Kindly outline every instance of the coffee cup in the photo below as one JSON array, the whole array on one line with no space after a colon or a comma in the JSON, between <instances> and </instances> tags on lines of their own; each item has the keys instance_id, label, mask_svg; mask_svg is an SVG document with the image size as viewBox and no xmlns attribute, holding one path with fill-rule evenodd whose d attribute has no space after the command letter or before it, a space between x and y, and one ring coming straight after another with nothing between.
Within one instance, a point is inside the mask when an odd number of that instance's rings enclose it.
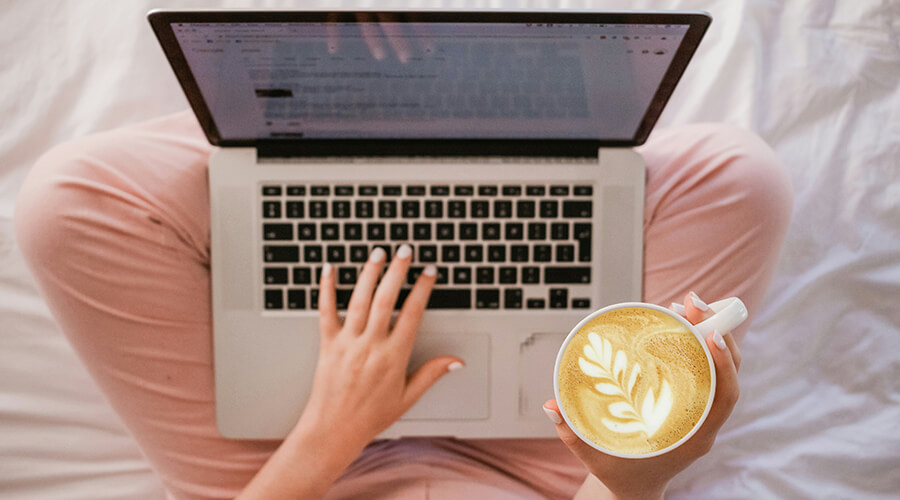
<instances>
[{"instance_id":1,"label":"coffee cup","mask_svg":"<svg viewBox=\"0 0 900 500\"><path fill-rule=\"evenodd\" d=\"M715 365L705 339L714 329L724 334L731 331L748 318L748 311L740 299L733 297L710 304L713 315L695 326L677 313L654 304L632 302L610 305L588 315L573 328L560 348L554 370L554 392L563 418L577 436L595 449L621 458L646 458L669 452L688 440L703 424L712 406L716 383Z\"/></svg>"}]
</instances>

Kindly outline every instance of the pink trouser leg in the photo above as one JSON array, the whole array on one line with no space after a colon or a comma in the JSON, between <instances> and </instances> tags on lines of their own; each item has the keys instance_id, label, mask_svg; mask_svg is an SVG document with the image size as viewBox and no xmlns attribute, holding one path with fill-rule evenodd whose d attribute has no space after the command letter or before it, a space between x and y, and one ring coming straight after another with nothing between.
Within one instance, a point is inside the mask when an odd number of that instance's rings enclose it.
<instances>
[{"instance_id":1,"label":"pink trouser leg","mask_svg":"<svg viewBox=\"0 0 900 500\"><path fill-rule=\"evenodd\" d=\"M206 171L209 146L189 111L82 139L55 148L40 159L23 186L15 212L18 241L50 307L66 335L171 492L178 498L234 498L277 446L277 442L222 439L215 426L209 303L209 222ZM720 125L697 125L658 131L641 150L648 166L645 230L645 300L666 305L693 290L709 301L734 294L744 298L752 314L759 308L789 221L791 197L786 177L769 149L753 135ZM527 489L555 498L571 497L585 475L583 468L556 440L434 440L443 457L464 456L474 466L464 471L487 481L500 476ZM360 474L351 469L334 494L360 494L383 474L385 482L396 478L390 470ZM446 495L461 496L478 478L473 481L446 481ZM363 458L380 452L376 445Z\"/></svg>"}]
</instances>

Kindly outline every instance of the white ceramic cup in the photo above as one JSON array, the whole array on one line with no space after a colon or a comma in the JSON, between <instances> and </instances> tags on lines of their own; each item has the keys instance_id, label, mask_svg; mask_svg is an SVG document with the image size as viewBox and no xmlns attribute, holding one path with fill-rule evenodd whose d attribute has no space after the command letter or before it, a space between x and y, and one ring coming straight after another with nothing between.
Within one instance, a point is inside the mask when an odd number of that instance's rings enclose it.
<instances>
[{"instance_id":1,"label":"white ceramic cup","mask_svg":"<svg viewBox=\"0 0 900 500\"><path fill-rule=\"evenodd\" d=\"M732 297L709 304L710 309L715 313L710 317L694 326L679 314L666 308L653 304L638 302L619 303L605 307L592 313L579 322L569 333L559 350L554 369L554 393L562 416L572 431L583 441L598 450L613 456L625 458L647 458L669 452L688 440L703 424L712 406L716 387L716 372L713 359L705 339L709 333L716 330L723 334L733 331L738 326L748 317L747 308L739 298ZM681 439L665 448L647 454L625 454L608 449L593 442L583 435L570 420L562 403L559 390L559 373L562 357L571 340L588 322L601 315L617 309L636 307L650 309L664 313L678 320L693 333L700 343L706 355L710 371L710 392L704 412L689 432L684 435Z\"/></svg>"}]
</instances>

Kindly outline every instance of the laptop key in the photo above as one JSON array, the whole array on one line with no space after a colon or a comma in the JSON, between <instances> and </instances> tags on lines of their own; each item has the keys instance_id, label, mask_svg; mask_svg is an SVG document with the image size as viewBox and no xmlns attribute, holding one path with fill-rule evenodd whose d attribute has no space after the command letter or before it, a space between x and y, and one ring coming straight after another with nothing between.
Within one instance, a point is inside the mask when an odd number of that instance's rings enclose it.
<instances>
[{"instance_id":1,"label":"laptop key","mask_svg":"<svg viewBox=\"0 0 900 500\"><path fill-rule=\"evenodd\" d=\"M449 283L449 268L440 266L435 270L437 271L436 280L436 284L440 285Z\"/></svg>"},{"instance_id":2,"label":"laptop key","mask_svg":"<svg viewBox=\"0 0 900 500\"><path fill-rule=\"evenodd\" d=\"M373 252L375 248L381 248L385 253L385 262L390 262L392 254L391 247L390 245L381 244L377 244L372 246L372 248Z\"/></svg>"},{"instance_id":3,"label":"laptop key","mask_svg":"<svg viewBox=\"0 0 900 500\"><path fill-rule=\"evenodd\" d=\"M540 202L540 206L539 210L541 218L554 218L558 217L559 211L559 205L558 201L554 200L544 200Z\"/></svg>"},{"instance_id":4,"label":"laptop key","mask_svg":"<svg viewBox=\"0 0 900 500\"><path fill-rule=\"evenodd\" d=\"M385 240L386 235L385 234L386 229L384 223L367 223L366 227L367 231L367 240Z\"/></svg>"},{"instance_id":5,"label":"laptop key","mask_svg":"<svg viewBox=\"0 0 900 500\"><path fill-rule=\"evenodd\" d=\"M516 289L512 288L504 290L504 308L509 309L521 309L523 304L522 302L523 294L522 289Z\"/></svg>"},{"instance_id":6,"label":"laptop key","mask_svg":"<svg viewBox=\"0 0 900 500\"><path fill-rule=\"evenodd\" d=\"M323 223L321 226L321 236L322 240L327 240L331 241L338 240L340 236L339 224L333 223Z\"/></svg>"},{"instance_id":7,"label":"laptop key","mask_svg":"<svg viewBox=\"0 0 900 500\"><path fill-rule=\"evenodd\" d=\"M539 185L530 185L526 187L526 194L529 196L544 196L546 191L545 186Z\"/></svg>"},{"instance_id":8,"label":"laptop key","mask_svg":"<svg viewBox=\"0 0 900 500\"><path fill-rule=\"evenodd\" d=\"M282 186L262 186L262 196L281 196L282 192Z\"/></svg>"},{"instance_id":9,"label":"laptop key","mask_svg":"<svg viewBox=\"0 0 900 500\"><path fill-rule=\"evenodd\" d=\"M289 309L299 310L306 309L306 291L302 289L288 289L287 294L287 305Z\"/></svg>"},{"instance_id":10,"label":"laptop key","mask_svg":"<svg viewBox=\"0 0 900 500\"><path fill-rule=\"evenodd\" d=\"M339 201L332 201L332 214L334 218L350 218L351 214L351 205L350 201L343 200Z\"/></svg>"},{"instance_id":11,"label":"laptop key","mask_svg":"<svg viewBox=\"0 0 900 500\"><path fill-rule=\"evenodd\" d=\"M467 267L453 267L453 280L454 284L470 284L472 280L472 274L471 268Z\"/></svg>"},{"instance_id":12,"label":"laptop key","mask_svg":"<svg viewBox=\"0 0 900 500\"><path fill-rule=\"evenodd\" d=\"M564 288L554 288L549 290L549 304L551 309L565 309L568 305L568 290Z\"/></svg>"},{"instance_id":13,"label":"laptop key","mask_svg":"<svg viewBox=\"0 0 900 500\"><path fill-rule=\"evenodd\" d=\"M510 261L515 262L528 262L529 249L527 245L510 245Z\"/></svg>"},{"instance_id":14,"label":"laptop key","mask_svg":"<svg viewBox=\"0 0 900 500\"><path fill-rule=\"evenodd\" d=\"M398 241L405 241L409 240L409 227L407 223L390 223L390 230L391 240Z\"/></svg>"},{"instance_id":15,"label":"laptop key","mask_svg":"<svg viewBox=\"0 0 900 500\"><path fill-rule=\"evenodd\" d=\"M516 212L518 218L535 218L535 202L531 200L521 200L516 202Z\"/></svg>"},{"instance_id":16,"label":"laptop key","mask_svg":"<svg viewBox=\"0 0 900 500\"><path fill-rule=\"evenodd\" d=\"M579 309L586 309L590 308L590 300L587 298L572 298L572 308Z\"/></svg>"},{"instance_id":17,"label":"laptop key","mask_svg":"<svg viewBox=\"0 0 900 500\"><path fill-rule=\"evenodd\" d=\"M551 240L568 240L569 236L569 223L551 223Z\"/></svg>"},{"instance_id":18,"label":"laptop key","mask_svg":"<svg viewBox=\"0 0 900 500\"><path fill-rule=\"evenodd\" d=\"M474 186L468 185L459 185L454 187L454 196L470 196L474 194Z\"/></svg>"},{"instance_id":19,"label":"laptop key","mask_svg":"<svg viewBox=\"0 0 900 500\"><path fill-rule=\"evenodd\" d=\"M523 240L523 223L505 223L505 234L507 240Z\"/></svg>"},{"instance_id":20,"label":"laptop key","mask_svg":"<svg viewBox=\"0 0 900 500\"><path fill-rule=\"evenodd\" d=\"M311 196L330 196L330 187L326 185L317 185L315 186L311 186L310 191Z\"/></svg>"},{"instance_id":21,"label":"laptop key","mask_svg":"<svg viewBox=\"0 0 900 500\"><path fill-rule=\"evenodd\" d=\"M569 196L569 187L564 185L555 185L550 187L550 192L551 196Z\"/></svg>"},{"instance_id":22,"label":"laptop key","mask_svg":"<svg viewBox=\"0 0 900 500\"><path fill-rule=\"evenodd\" d=\"M335 187L335 196L353 196L354 192L354 187L351 185L340 185Z\"/></svg>"},{"instance_id":23,"label":"laptop key","mask_svg":"<svg viewBox=\"0 0 900 500\"><path fill-rule=\"evenodd\" d=\"M502 284L515 284L517 281L517 269L513 267L506 266L499 268L499 277L498 281Z\"/></svg>"},{"instance_id":24,"label":"laptop key","mask_svg":"<svg viewBox=\"0 0 900 500\"><path fill-rule=\"evenodd\" d=\"M472 200L471 205L471 214L472 218L488 218L490 210L490 205L488 201L479 200L481 201Z\"/></svg>"},{"instance_id":25,"label":"laptop key","mask_svg":"<svg viewBox=\"0 0 900 500\"><path fill-rule=\"evenodd\" d=\"M437 223L437 240L455 240L455 229L454 224L450 223Z\"/></svg>"},{"instance_id":26,"label":"laptop key","mask_svg":"<svg viewBox=\"0 0 900 500\"><path fill-rule=\"evenodd\" d=\"M592 214L592 201L563 201L563 217L568 218L590 218Z\"/></svg>"},{"instance_id":27,"label":"laptop key","mask_svg":"<svg viewBox=\"0 0 900 500\"><path fill-rule=\"evenodd\" d=\"M498 194L498 190L497 186L489 185L483 185L478 187L478 192L479 196L495 196Z\"/></svg>"},{"instance_id":28,"label":"laptop key","mask_svg":"<svg viewBox=\"0 0 900 500\"><path fill-rule=\"evenodd\" d=\"M508 218L512 217L512 202L507 200L494 200L494 218Z\"/></svg>"},{"instance_id":29,"label":"laptop key","mask_svg":"<svg viewBox=\"0 0 900 500\"><path fill-rule=\"evenodd\" d=\"M306 196L306 186L288 186L286 190L287 196Z\"/></svg>"},{"instance_id":30,"label":"laptop key","mask_svg":"<svg viewBox=\"0 0 900 500\"><path fill-rule=\"evenodd\" d=\"M406 200L401 202L401 214L403 218L418 218L420 213L420 202L417 200Z\"/></svg>"},{"instance_id":31,"label":"laptop key","mask_svg":"<svg viewBox=\"0 0 900 500\"><path fill-rule=\"evenodd\" d=\"M442 262L447 262L451 263L455 262L459 262L461 258L461 250L459 245L442 245L441 250L441 258Z\"/></svg>"},{"instance_id":32,"label":"laptop key","mask_svg":"<svg viewBox=\"0 0 900 500\"><path fill-rule=\"evenodd\" d=\"M459 240L478 240L478 229L477 224L473 223L461 223L459 226Z\"/></svg>"},{"instance_id":33,"label":"laptop key","mask_svg":"<svg viewBox=\"0 0 900 500\"><path fill-rule=\"evenodd\" d=\"M398 185L386 185L382 187L382 194L385 196L402 196L402 187Z\"/></svg>"},{"instance_id":34,"label":"laptop key","mask_svg":"<svg viewBox=\"0 0 900 500\"><path fill-rule=\"evenodd\" d=\"M315 245L308 245L304 247L304 261L317 263L323 261L323 251L321 246Z\"/></svg>"},{"instance_id":35,"label":"laptop key","mask_svg":"<svg viewBox=\"0 0 900 500\"><path fill-rule=\"evenodd\" d=\"M265 309L270 310L276 310L284 308L284 300L283 291L280 289L266 289L264 293L264 299Z\"/></svg>"},{"instance_id":36,"label":"laptop key","mask_svg":"<svg viewBox=\"0 0 900 500\"><path fill-rule=\"evenodd\" d=\"M482 239L487 240L499 240L501 237L501 227L499 223L484 223L482 226Z\"/></svg>"},{"instance_id":37,"label":"laptop key","mask_svg":"<svg viewBox=\"0 0 900 500\"><path fill-rule=\"evenodd\" d=\"M583 284L590 283L591 277L591 267L561 266L544 267L544 284Z\"/></svg>"},{"instance_id":38,"label":"laptop key","mask_svg":"<svg viewBox=\"0 0 900 500\"><path fill-rule=\"evenodd\" d=\"M344 240L357 241L362 240L363 232L362 228L362 224L358 223L344 223Z\"/></svg>"},{"instance_id":39,"label":"laptop key","mask_svg":"<svg viewBox=\"0 0 900 500\"><path fill-rule=\"evenodd\" d=\"M459 200L453 200L448 202L448 217L453 218L466 218L466 202Z\"/></svg>"},{"instance_id":40,"label":"laptop key","mask_svg":"<svg viewBox=\"0 0 900 500\"><path fill-rule=\"evenodd\" d=\"M465 250L465 262L483 262L483 247L480 245L466 245Z\"/></svg>"},{"instance_id":41,"label":"laptop key","mask_svg":"<svg viewBox=\"0 0 900 500\"><path fill-rule=\"evenodd\" d=\"M367 261L369 252L367 245L352 245L350 248L350 262L357 263L362 263Z\"/></svg>"},{"instance_id":42,"label":"laptop key","mask_svg":"<svg viewBox=\"0 0 900 500\"><path fill-rule=\"evenodd\" d=\"M262 210L263 218L281 218L281 201L264 201L262 206Z\"/></svg>"},{"instance_id":43,"label":"laptop key","mask_svg":"<svg viewBox=\"0 0 900 500\"><path fill-rule=\"evenodd\" d=\"M574 186L573 193L576 196L593 196L593 186L587 185Z\"/></svg>"},{"instance_id":44,"label":"laptop key","mask_svg":"<svg viewBox=\"0 0 900 500\"><path fill-rule=\"evenodd\" d=\"M519 196L522 194L522 190L521 186L505 185L502 189L502 194L505 196Z\"/></svg>"},{"instance_id":45,"label":"laptop key","mask_svg":"<svg viewBox=\"0 0 900 500\"><path fill-rule=\"evenodd\" d=\"M540 283L540 268L534 266L522 267L522 284L536 284Z\"/></svg>"},{"instance_id":46,"label":"laptop key","mask_svg":"<svg viewBox=\"0 0 900 500\"><path fill-rule=\"evenodd\" d=\"M500 296L499 289L480 289L476 291L476 307L479 309L499 309L500 305Z\"/></svg>"},{"instance_id":47,"label":"laptop key","mask_svg":"<svg viewBox=\"0 0 900 500\"><path fill-rule=\"evenodd\" d=\"M293 224L263 224L263 240L293 240Z\"/></svg>"},{"instance_id":48,"label":"laptop key","mask_svg":"<svg viewBox=\"0 0 900 500\"><path fill-rule=\"evenodd\" d=\"M532 298L527 300L527 309L542 309L546 308L544 299L536 299Z\"/></svg>"},{"instance_id":49,"label":"laptop key","mask_svg":"<svg viewBox=\"0 0 900 500\"><path fill-rule=\"evenodd\" d=\"M266 267L264 270L264 280L265 284L288 284L288 269L279 267L280 268Z\"/></svg>"},{"instance_id":50,"label":"laptop key","mask_svg":"<svg viewBox=\"0 0 900 500\"><path fill-rule=\"evenodd\" d=\"M377 196L378 192L378 187L373 185L363 185L359 187L358 192L360 196Z\"/></svg>"},{"instance_id":51,"label":"laptop key","mask_svg":"<svg viewBox=\"0 0 900 500\"><path fill-rule=\"evenodd\" d=\"M422 185L411 185L406 187L406 192L407 196L422 196L426 195L426 187Z\"/></svg>"},{"instance_id":52,"label":"laptop key","mask_svg":"<svg viewBox=\"0 0 900 500\"><path fill-rule=\"evenodd\" d=\"M328 209L327 202L323 201L311 201L309 204L309 216L312 218L328 218Z\"/></svg>"},{"instance_id":53,"label":"laptop key","mask_svg":"<svg viewBox=\"0 0 900 500\"><path fill-rule=\"evenodd\" d=\"M346 258L346 250L344 246L334 245L329 245L326 250L327 256L327 261L330 263L341 263L345 262Z\"/></svg>"},{"instance_id":54,"label":"laptop key","mask_svg":"<svg viewBox=\"0 0 900 500\"><path fill-rule=\"evenodd\" d=\"M286 201L286 217L291 218L304 218L304 201Z\"/></svg>"},{"instance_id":55,"label":"laptop key","mask_svg":"<svg viewBox=\"0 0 900 500\"><path fill-rule=\"evenodd\" d=\"M437 262L437 245L419 245L419 250L418 261L430 263Z\"/></svg>"},{"instance_id":56,"label":"laptop key","mask_svg":"<svg viewBox=\"0 0 900 500\"><path fill-rule=\"evenodd\" d=\"M540 245L535 245L533 249L533 260L536 262L550 262L552 259L552 249L551 245L542 244Z\"/></svg>"},{"instance_id":57,"label":"laptop key","mask_svg":"<svg viewBox=\"0 0 900 500\"><path fill-rule=\"evenodd\" d=\"M267 245L263 247L264 253L264 262L299 262L300 255L299 252L299 247L294 245Z\"/></svg>"},{"instance_id":58,"label":"laptop key","mask_svg":"<svg viewBox=\"0 0 900 500\"><path fill-rule=\"evenodd\" d=\"M430 240L432 232L432 227L430 223L414 223L413 226L413 239L419 241L426 240Z\"/></svg>"},{"instance_id":59,"label":"laptop key","mask_svg":"<svg viewBox=\"0 0 900 500\"><path fill-rule=\"evenodd\" d=\"M547 227L546 223L528 223L528 240L545 240L547 236Z\"/></svg>"},{"instance_id":60,"label":"laptop key","mask_svg":"<svg viewBox=\"0 0 900 500\"><path fill-rule=\"evenodd\" d=\"M476 267L476 284L494 284L494 267Z\"/></svg>"},{"instance_id":61,"label":"laptop key","mask_svg":"<svg viewBox=\"0 0 900 500\"><path fill-rule=\"evenodd\" d=\"M590 262L592 254L592 236L592 228L590 224L584 223L576 223L573 228L574 236L578 244L578 258L579 262Z\"/></svg>"},{"instance_id":62,"label":"laptop key","mask_svg":"<svg viewBox=\"0 0 900 500\"><path fill-rule=\"evenodd\" d=\"M450 196L450 187L446 185L432 185L431 188L431 196Z\"/></svg>"},{"instance_id":63,"label":"laptop key","mask_svg":"<svg viewBox=\"0 0 900 500\"><path fill-rule=\"evenodd\" d=\"M565 244L559 244L556 249L556 260L559 262L573 262L575 258L575 248L573 245Z\"/></svg>"},{"instance_id":64,"label":"laptop key","mask_svg":"<svg viewBox=\"0 0 900 500\"><path fill-rule=\"evenodd\" d=\"M429 309L471 309L471 290L467 289L452 289L439 288L433 289L427 307Z\"/></svg>"},{"instance_id":65,"label":"laptop key","mask_svg":"<svg viewBox=\"0 0 900 500\"><path fill-rule=\"evenodd\" d=\"M443 202L439 200L429 200L425 202L425 218L443 218Z\"/></svg>"},{"instance_id":66,"label":"laptop key","mask_svg":"<svg viewBox=\"0 0 900 500\"><path fill-rule=\"evenodd\" d=\"M423 271L425 266L411 266L407 272L407 278L406 282L410 285L414 285Z\"/></svg>"},{"instance_id":67,"label":"laptop key","mask_svg":"<svg viewBox=\"0 0 900 500\"><path fill-rule=\"evenodd\" d=\"M311 284L312 279L312 275L310 267L296 267L292 269L293 279L293 284Z\"/></svg>"},{"instance_id":68,"label":"laptop key","mask_svg":"<svg viewBox=\"0 0 900 500\"><path fill-rule=\"evenodd\" d=\"M316 235L317 233L316 229L316 225L311 223L301 223L297 225L298 230L297 234L298 240L313 240L317 239Z\"/></svg>"},{"instance_id":69,"label":"laptop key","mask_svg":"<svg viewBox=\"0 0 900 500\"><path fill-rule=\"evenodd\" d=\"M380 200L378 203L378 213L380 218L397 218L397 202L392 200Z\"/></svg>"},{"instance_id":70,"label":"laptop key","mask_svg":"<svg viewBox=\"0 0 900 500\"><path fill-rule=\"evenodd\" d=\"M356 211L356 218L372 218L374 215L374 203L371 201L362 200L360 201L356 201L355 205Z\"/></svg>"},{"instance_id":71,"label":"laptop key","mask_svg":"<svg viewBox=\"0 0 900 500\"><path fill-rule=\"evenodd\" d=\"M488 262L506 262L506 245L488 245Z\"/></svg>"}]
</instances>

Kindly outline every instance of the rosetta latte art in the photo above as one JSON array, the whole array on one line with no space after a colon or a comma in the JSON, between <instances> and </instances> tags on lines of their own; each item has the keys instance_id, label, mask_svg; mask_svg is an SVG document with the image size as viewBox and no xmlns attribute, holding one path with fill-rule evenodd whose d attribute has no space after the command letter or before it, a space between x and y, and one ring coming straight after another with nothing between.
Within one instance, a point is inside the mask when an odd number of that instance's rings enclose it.
<instances>
[{"instance_id":1,"label":"rosetta latte art","mask_svg":"<svg viewBox=\"0 0 900 500\"><path fill-rule=\"evenodd\" d=\"M673 407L673 399L670 383L664 379L656 396L653 390L647 391L640 403L635 390L638 379L641 375L641 365L630 361L624 350L618 350L614 355L611 343L595 333L589 333L589 343L583 347L584 356L578 359L579 368L585 375L601 380L593 386L596 391L612 400L608 406L609 413L617 419L602 418L601 422L611 431L621 433L645 432L648 437L652 437L666 420Z\"/></svg>"}]
</instances>

